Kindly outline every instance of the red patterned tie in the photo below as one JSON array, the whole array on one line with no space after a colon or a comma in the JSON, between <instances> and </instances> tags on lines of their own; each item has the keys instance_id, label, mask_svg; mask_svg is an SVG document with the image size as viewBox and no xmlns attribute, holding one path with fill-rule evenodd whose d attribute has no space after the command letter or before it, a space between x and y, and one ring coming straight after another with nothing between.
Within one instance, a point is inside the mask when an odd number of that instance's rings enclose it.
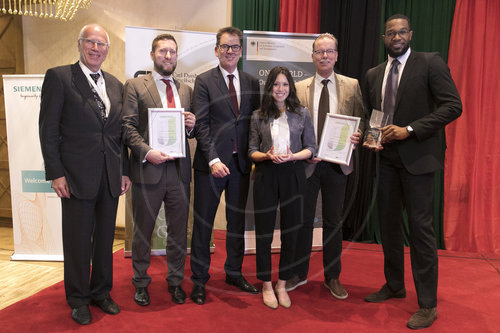
<instances>
[{"instance_id":1,"label":"red patterned tie","mask_svg":"<svg viewBox=\"0 0 500 333\"><path fill-rule=\"evenodd\" d=\"M172 88L170 84L170 80L166 79L161 79L166 85L167 106L169 108L176 108L174 96Z\"/></svg>"}]
</instances>

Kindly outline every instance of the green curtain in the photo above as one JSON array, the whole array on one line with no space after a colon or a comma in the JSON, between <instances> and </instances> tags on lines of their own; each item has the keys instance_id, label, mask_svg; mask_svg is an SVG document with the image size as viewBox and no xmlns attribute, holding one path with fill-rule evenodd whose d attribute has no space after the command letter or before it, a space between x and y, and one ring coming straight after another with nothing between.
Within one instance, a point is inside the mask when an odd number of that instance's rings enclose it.
<instances>
[{"instance_id":1,"label":"green curtain","mask_svg":"<svg viewBox=\"0 0 500 333\"><path fill-rule=\"evenodd\" d=\"M431 52L439 52L446 63L448 56L449 43L456 0L382 0L381 29L381 36L384 32L384 21L392 15L397 13L406 15L410 20L411 26L413 33L411 44L411 48L416 51ZM434 207L433 220L437 244L438 248L444 249L445 247L443 236L443 201L444 173L441 171L435 173ZM374 208L371 212L367 229L363 234L365 240L370 238L380 242L380 234L378 226L378 218L376 212L376 204ZM381 37L379 51L379 62L386 61L387 55ZM406 214L404 214L405 224L404 228L405 232L405 242L408 243L408 228ZM444 148L445 146L445 138L444 131L441 131L441 136Z\"/></svg>"},{"instance_id":2,"label":"green curtain","mask_svg":"<svg viewBox=\"0 0 500 333\"><path fill-rule=\"evenodd\" d=\"M410 20L413 33L411 44L412 49L423 52L440 52L443 59L447 62L450 37L455 5L456 0L383 0L381 20L381 35L383 34L385 20L392 15L398 13L406 15ZM381 62L386 59L386 55L382 39L380 38L379 61Z\"/></svg>"},{"instance_id":3,"label":"green curtain","mask_svg":"<svg viewBox=\"0 0 500 333\"><path fill-rule=\"evenodd\" d=\"M232 5L232 25L242 30L269 31L279 31L279 0L233 0Z\"/></svg>"}]
</instances>

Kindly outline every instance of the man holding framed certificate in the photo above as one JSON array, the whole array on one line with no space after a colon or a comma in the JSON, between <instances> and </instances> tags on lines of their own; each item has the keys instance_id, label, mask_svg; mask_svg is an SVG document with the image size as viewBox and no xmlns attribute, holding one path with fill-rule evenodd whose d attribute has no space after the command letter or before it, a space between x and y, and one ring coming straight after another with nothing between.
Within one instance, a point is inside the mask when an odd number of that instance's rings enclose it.
<instances>
[{"instance_id":1,"label":"man holding framed certificate","mask_svg":"<svg viewBox=\"0 0 500 333\"><path fill-rule=\"evenodd\" d=\"M324 284L336 299L345 299L349 295L339 281L341 266L340 261L342 246L342 227L341 220L347 180L347 175L353 171L352 163L345 165L333 163L316 157L308 160L309 164L306 168L306 191L304 201L304 222L298 236L295 257L295 274L287 283L287 290L290 291L306 283L312 246L313 224L315 217L317 199L320 188L322 192L323 238L323 246ZM347 136L341 133L336 134L338 147L343 135L345 141L342 147L359 144L361 136L360 132L364 127L364 119L363 106L360 88L357 80L334 73L334 66L338 58L337 49L338 43L335 37L328 33L323 33L316 38L313 44L312 59L316 69L316 75L296 84L297 94L302 104L309 109L319 144L323 136L328 134L323 128L328 116L333 114L351 117L347 125L351 130L352 134ZM359 117L359 131L354 130L357 120L353 117Z\"/></svg>"},{"instance_id":2,"label":"man holding framed certificate","mask_svg":"<svg viewBox=\"0 0 500 333\"><path fill-rule=\"evenodd\" d=\"M125 144L131 149L131 161L132 197L134 228L132 246L132 259L134 275L132 281L136 289L134 300L138 305L145 306L151 302L147 288L152 278L146 273L150 263L151 246L150 242L156 219L162 203L164 201L167 224L167 240L166 251L168 262L168 290L172 295L173 303L181 304L185 302L186 295L180 286L184 276L184 268L187 244L187 226L189 207L191 172L189 146L184 134L184 126L188 138L194 136L195 115L190 112L192 89L183 83L174 79L173 75L177 62L177 42L171 34L163 34L156 37L152 43L151 59L154 63L154 71L150 74L127 80L124 89L122 134Z\"/></svg>"}]
</instances>

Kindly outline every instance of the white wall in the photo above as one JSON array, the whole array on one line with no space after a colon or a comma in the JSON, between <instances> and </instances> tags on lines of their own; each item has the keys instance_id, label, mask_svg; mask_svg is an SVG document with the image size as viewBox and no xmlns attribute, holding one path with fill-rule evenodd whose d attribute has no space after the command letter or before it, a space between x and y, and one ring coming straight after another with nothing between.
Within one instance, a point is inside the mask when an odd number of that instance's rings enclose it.
<instances>
[{"instance_id":1,"label":"white wall","mask_svg":"<svg viewBox=\"0 0 500 333\"><path fill-rule=\"evenodd\" d=\"M104 27L110 36L111 44L107 59L103 65L103 69L113 74L121 81L125 81L125 26L135 26L165 29L187 30L209 32L216 32L219 28L231 25L231 0L183 0L179 1L169 0L94 0L88 9L80 9L72 21L68 22L51 19L44 19L27 16L23 16L23 31L25 74L44 74L48 68L73 63L79 59L77 40L80 29L86 24L97 23ZM117 226L124 226L124 205L122 196L117 219Z\"/></svg>"}]
</instances>

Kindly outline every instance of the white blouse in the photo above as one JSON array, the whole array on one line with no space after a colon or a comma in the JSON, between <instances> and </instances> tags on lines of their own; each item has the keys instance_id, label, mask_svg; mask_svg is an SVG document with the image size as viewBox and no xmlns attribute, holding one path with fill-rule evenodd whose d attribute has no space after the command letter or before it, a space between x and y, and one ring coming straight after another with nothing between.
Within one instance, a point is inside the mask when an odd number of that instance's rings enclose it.
<instances>
[{"instance_id":1,"label":"white blouse","mask_svg":"<svg viewBox=\"0 0 500 333\"><path fill-rule=\"evenodd\" d=\"M273 142L274 150L274 154L287 154L287 149L290 145L290 132L288 124L286 112L283 112L279 118L272 120L270 124L271 128L271 135Z\"/></svg>"}]
</instances>

